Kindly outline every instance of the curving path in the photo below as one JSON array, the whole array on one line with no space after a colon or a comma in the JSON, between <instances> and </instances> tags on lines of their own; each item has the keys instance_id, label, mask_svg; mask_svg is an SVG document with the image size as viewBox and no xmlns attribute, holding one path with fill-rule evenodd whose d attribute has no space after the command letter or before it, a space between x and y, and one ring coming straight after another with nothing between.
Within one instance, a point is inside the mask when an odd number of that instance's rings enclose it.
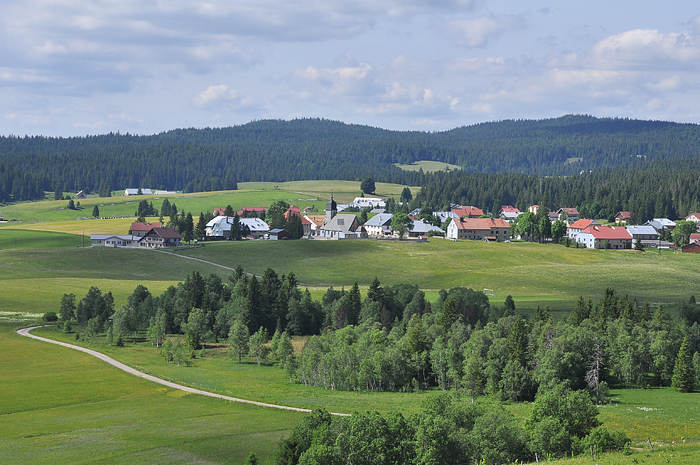
<instances>
[{"instance_id":1,"label":"curving path","mask_svg":"<svg viewBox=\"0 0 700 465\"><path fill-rule=\"evenodd\" d=\"M34 326L17 330L18 335L80 351L98 358L108 363L113 366L133 375L171 388L181 390L189 393L202 395L234 402L250 404L262 407L274 408L308 413L313 410L265 403L232 397L201 390L185 386L158 378L139 371L124 364L106 355L96 351L82 347L38 336L31 334L30 331L43 326ZM349 416L349 414L335 413L331 413L331 415L342 416Z\"/></svg>"}]
</instances>

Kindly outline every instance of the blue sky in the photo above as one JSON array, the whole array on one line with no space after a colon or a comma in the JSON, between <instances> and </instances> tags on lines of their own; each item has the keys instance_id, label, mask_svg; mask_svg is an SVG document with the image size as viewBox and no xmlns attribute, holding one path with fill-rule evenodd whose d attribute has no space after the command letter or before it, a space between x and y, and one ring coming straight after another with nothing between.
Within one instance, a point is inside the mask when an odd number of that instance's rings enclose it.
<instances>
[{"instance_id":1,"label":"blue sky","mask_svg":"<svg viewBox=\"0 0 700 465\"><path fill-rule=\"evenodd\" d=\"M4 0L0 24L0 134L72 136L116 131L149 134L180 127L221 127L269 118L319 117L392 129L438 131L485 121L555 117L572 113L700 123L700 5L689 1L593 1L582 2L459 0L213 0L206 2L182 0Z\"/></svg>"}]
</instances>

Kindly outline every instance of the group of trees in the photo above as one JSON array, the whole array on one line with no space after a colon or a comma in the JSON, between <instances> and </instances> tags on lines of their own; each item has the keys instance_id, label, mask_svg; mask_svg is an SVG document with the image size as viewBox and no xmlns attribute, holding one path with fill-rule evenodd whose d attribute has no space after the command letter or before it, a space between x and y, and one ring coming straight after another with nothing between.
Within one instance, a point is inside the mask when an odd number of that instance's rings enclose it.
<instances>
[{"instance_id":1,"label":"group of trees","mask_svg":"<svg viewBox=\"0 0 700 465\"><path fill-rule=\"evenodd\" d=\"M573 391L563 385L558 385L538 396L524 425L502 405L497 403L473 404L448 394L436 395L426 401L423 411L406 417L399 412L382 415L375 411L356 413L348 417L334 417L324 410L317 410L306 417L295 427L289 437L281 441L276 452L275 463L281 465L312 464L397 464L510 463L525 461L530 462L584 453L592 446L601 451L622 449L629 439L622 432L610 432L597 420L598 410L585 393Z\"/></svg>"}]
</instances>

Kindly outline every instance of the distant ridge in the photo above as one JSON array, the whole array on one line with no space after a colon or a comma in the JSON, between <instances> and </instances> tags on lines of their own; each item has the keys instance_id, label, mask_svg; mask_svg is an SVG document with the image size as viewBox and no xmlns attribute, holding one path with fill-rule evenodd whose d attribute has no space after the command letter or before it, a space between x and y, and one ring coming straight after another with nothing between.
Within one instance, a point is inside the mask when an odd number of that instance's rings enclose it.
<instances>
[{"instance_id":1,"label":"distant ridge","mask_svg":"<svg viewBox=\"0 0 700 465\"><path fill-rule=\"evenodd\" d=\"M44 137L0 137L0 166L32 173L44 189L52 191L58 186L66 191L84 189L95 192L104 180L112 187L135 186L194 191L234 188L241 181L282 181L317 179L359 180L372 173L376 181L391 181L417 185L421 182L421 174L401 171L393 163L407 164L420 160L432 160L458 165L468 172L567 175L589 170L603 170L642 164L660 160L700 158L700 125L615 118L598 118L586 115L567 115L562 117L539 120L509 120L476 124L442 132L394 131L321 119L263 120L225 128L177 129L150 136L113 133L96 136L62 138Z\"/></svg>"}]
</instances>

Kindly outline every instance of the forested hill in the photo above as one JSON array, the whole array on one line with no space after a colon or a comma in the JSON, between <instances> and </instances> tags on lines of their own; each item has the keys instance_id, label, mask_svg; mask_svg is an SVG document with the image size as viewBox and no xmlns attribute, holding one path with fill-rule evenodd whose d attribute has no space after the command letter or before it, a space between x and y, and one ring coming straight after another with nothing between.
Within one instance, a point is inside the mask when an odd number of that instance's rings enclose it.
<instances>
[{"instance_id":1,"label":"forested hill","mask_svg":"<svg viewBox=\"0 0 700 465\"><path fill-rule=\"evenodd\" d=\"M32 175L34 184L48 190L60 189L97 191L105 181L114 189L126 187L149 187L196 191L234 188L239 181L284 181L308 179L334 179L359 180L372 173L376 181L391 181L417 185L425 182L421 174L400 171L392 163L408 163L419 160L434 160L460 165L465 171L491 173L503 172L550 175L569 174L675 158L700 158L700 125L621 119L601 119L588 116L567 116L554 119L492 122L459 128L444 132L392 131L319 119L302 119L289 121L267 120L227 128L180 129L149 136L121 134L65 138L0 136L0 163L6 166L5 173L21 171ZM1 188L6 192L19 192L9 179Z\"/></svg>"}]
</instances>

